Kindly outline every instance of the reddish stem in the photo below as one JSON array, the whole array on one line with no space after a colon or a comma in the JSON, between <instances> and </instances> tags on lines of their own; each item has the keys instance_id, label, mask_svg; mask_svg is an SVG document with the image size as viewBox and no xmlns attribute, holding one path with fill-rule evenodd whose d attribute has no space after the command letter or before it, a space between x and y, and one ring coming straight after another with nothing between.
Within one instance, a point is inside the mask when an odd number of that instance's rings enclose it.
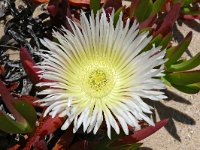
<instances>
[{"instance_id":1,"label":"reddish stem","mask_svg":"<svg viewBox=\"0 0 200 150\"><path fill-rule=\"evenodd\" d=\"M21 122L25 123L26 121L22 115L16 110L13 104L14 97L13 99L13 97L10 93L8 89L7 89L2 81L0 81L0 93L3 101L7 108L13 115L17 122L23 123Z\"/></svg>"}]
</instances>

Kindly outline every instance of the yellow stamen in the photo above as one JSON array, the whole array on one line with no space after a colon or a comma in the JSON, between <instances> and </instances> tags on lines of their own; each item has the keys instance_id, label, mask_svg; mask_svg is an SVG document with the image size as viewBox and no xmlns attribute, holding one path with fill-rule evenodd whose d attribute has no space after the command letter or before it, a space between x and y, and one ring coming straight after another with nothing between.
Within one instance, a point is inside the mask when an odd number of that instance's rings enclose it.
<instances>
[{"instance_id":1,"label":"yellow stamen","mask_svg":"<svg viewBox=\"0 0 200 150\"><path fill-rule=\"evenodd\" d=\"M95 70L97 71L93 71L89 77L89 82L90 86L93 90L97 91L97 92L102 90L106 85L108 81L105 73L101 70Z\"/></svg>"}]
</instances>

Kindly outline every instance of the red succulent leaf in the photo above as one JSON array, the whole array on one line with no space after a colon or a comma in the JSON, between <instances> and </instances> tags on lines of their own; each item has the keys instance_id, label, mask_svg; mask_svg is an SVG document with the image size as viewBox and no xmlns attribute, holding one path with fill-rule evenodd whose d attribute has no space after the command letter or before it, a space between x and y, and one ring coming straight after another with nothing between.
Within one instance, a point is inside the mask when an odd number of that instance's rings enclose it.
<instances>
[{"instance_id":1,"label":"red succulent leaf","mask_svg":"<svg viewBox=\"0 0 200 150\"><path fill-rule=\"evenodd\" d=\"M48 5L47 9L52 16L53 17L57 17L55 16L59 13L62 13L62 17L66 15L67 10L66 7L67 9L68 0L50 0L49 4ZM60 9L62 10L59 10Z\"/></svg>"},{"instance_id":2,"label":"red succulent leaf","mask_svg":"<svg viewBox=\"0 0 200 150\"><path fill-rule=\"evenodd\" d=\"M163 12L169 12L170 11L172 6L173 6L173 0L167 0L165 4L162 9Z\"/></svg>"},{"instance_id":3,"label":"red succulent leaf","mask_svg":"<svg viewBox=\"0 0 200 150\"><path fill-rule=\"evenodd\" d=\"M168 119L165 119L155 124L155 126L150 126L135 132L134 134L126 136L124 136L120 138L113 142L110 146L117 146L127 144L132 144L142 140L151 135L161 128L161 127L165 126L168 122Z\"/></svg>"},{"instance_id":4,"label":"red succulent leaf","mask_svg":"<svg viewBox=\"0 0 200 150\"><path fill-rule=\"evenodd\" d=\"M34 149L37 150L48 150L47 143L43 140L38 140L38 141L34 143Z\"/></svg>"},{"instance_id":5,"label":"red succulent leaf","mask_svg":"<svg viewBox=\"0 0 200 150\"><path fill-rule=\"evenodd\" d=\"M15 145L7 149L8 150L17 150L21 147L20 146L19 144L15 144Z\"/></svg>"},{"instance_id":6,"label":"red succulent leaf","mask_svg":"<svg viewBox=\"0 0 200 150\"><path fill-rule=\"evenodd\" d=\"M4 74L5 70L3 66L1 64L0 66L0 76Z\"/></svg>"},{"instance_id":7,"label":"red succulent leaf","mask_svg":"<svg viewBox=\"0 0 200 150\"><path fill-rule=\"evenodd\" d=\"M47 8L48 12L54 17L56 16L57 10L55 5L48 5Z\"/></svg>"},{"instance_id":8,"label":"red succulent leaf","mask_svg":"<svg viewBox=\"0 0 200 150\"><path fill-rule=\"evenodd\" d=\"M146 19L145 21L141 22L139 26L140 30L145 28L150 27L154 24L156 18L156 14L155 14L151 16Z\"/></svg>"},{"instance_id":9,"label":"red succulent leaf","mask_svg":"<svg viewBox=\"0 0 200 150\"><path fill-rule=\"evenodd\" d=\"M21 61L25 61L26 60L33 64L34 66L35 64L35 62L32 58L32 57L29 53L26 48L22 47L21 49L20 47L20 57Z\"/></svg>"},{"instance_id":10,"label":"red succulent leaf","mask_svg":"<svg viewBox=\"0 0 200 150\"><path fill-rule=\"evenodd\" d=\"M135 10L138 5L140 1L141 0L132 0L131 3L129 10L129 17L132 18L135 12Z\"/></svg>"},{"instance_id":11,"label":"red succulent leaf","mask_svg":"<svg viewBox=\"0 0 200 150\"><path fill-rule=\"evenodd\" d=\"M26 101L28 101L32 103L37 100L40 98L38 98L33 96L27 95L23 95L18 98L25 100Z\"/></svg>"},{"instance_id":12,"label":"red succulent leaf","mask_svg":"<svg viewBox=\"0 0 200 150\"><path fill-rule=\"evenodd\" d=\"M40 82L40 78L37 73L37 72L41 70L38 68L34 68L35 64L36 65L35 61L34 61L29 53L26 48L20 48L20 59L22 62L22 64L29 78L33 84L38 84L36 83Z\"/></svg>"},{"instance_id":13,"label":"red succulent leaf","mask_svg":"<svg viewBox=\"0 0 200 150\"><path fill-rule=\"evenodd\" d=\"M60 138L55 145L52 150L58 150L69 149L71 143L74 138L74 136L72 126L70 126Z\"/></svg>"},{"instance_id":14,"label":"red succulent leaf","mask_svg":"<svg viewBox=\"0 0 200 150\"><path fill-rule=\"evenodd\" d=\"M40 82L51 82L50 80L44 79L39 77L38 71L41 71L41 69L37 68L35 68L36 63L35 62L32 58L28 51L27 50L27 49L22 47L21 49L20 47L20 59L25 70L29 78L33 84L36 84Z\"/></svg>"},{"instance_id":15,"label":"red succulent leaf","mask_svg":"<svg viewBox=\"0 0 200 150\"><path fill-rule=\"evenodd\" d=\"M53 118L50 116L45 117L42 122L40 122L41 124L39 128L39 131L38 136L42 137L44 136L52 133L56 130L63 124L64 120L64 118L60 117L58 115Z\"/></svg>"},{"instance_id":16,"label":"red succulent leaf","mask_svg":"<svg viewBox=\"0 0 200 150\"><path fill-rule=\"evenodd\" d=\"M19 84L19 82L13 82L15 83L11 83L7 85L6 84L6 88L10 91L12 91L18 88Z\"/></svg>"},{"instance_id":17,"label":"red succulent leaf","mask_svg":"<svg viewBox=\"0 0 200 150\"><path fill-rule=\"evenodd\" d=\"M69 4L74 6L83 7L89 7L90 3L90 0L69 0ZM101 0L101 4L102 4L107 0Z\"/></svg>"},{"instance_id":18,"label":"red succulent leaf","mask_svg":"<svg viewBox=\"0 0 200 150\"><path fill-rule=\"evenodd\" d=\"M47 8L48 11L51 15L51 19L53 27L54 26L61 27L59 26L64 26L68 29L71 30L71 28L69 24L67 19L65 18L67 17L71 19L72 18L71 14L71 10L69 4L69 0L50 0L50 1Z\"/></svg>"},{"instance_id":19,"label":"red succulent leaf","mask_svg":"<svg viewBox=\"0 0 200 150\"><path fill-rule=\"evenodd\" d=\"M22 63L25 70L29 78L33 84L36 84L40 82L40 78L37 73L39 70L38 68L33 68L35 65L29 61L27 60L22 60Z\"/></svg>"},{"instance_id":20,"label":"red succulent leaf","mask_svg":"<svg viewBox=\"0 0 200 150\"><path fill-rule=\"evenodd\" d=\"M108 22L110 18L109 18L112 13L114 9L113 7L109 7L105 9L106 16L108 20Z\"/></svg>"},{"instance_id":21,"label":"red succulent leaf","mask_svg":"<svg viewBox=\"0 0 200 150\"><path fill-rule=\"evenodd\" d=\"M23 100L27 102L32 104L32 105L36 107L45 108L44 106L40 106L40 103L36 103L35 101L40 99L38 98L33 96L27 95L21 95L23 96L19 96L18 98Z\"/></svg>"},{"instance_id":22,"label":"red succulent leaf","mask_svg":"<svg viewBox=\"0 0 200 150\"><path fill-rule=\"evenodd\" d=\"M16 120L16 121L21 122L26 122L26 121L22 115L16 110L13 103L14 99L12 95L11 95L9 90L7 89L2 81L0 81L0 94L4 103L9 111L11 112Z\"/></svg>"},{"instance_id":23,"label":"red succulent leaf","mask_svg":"<svg viewBox=\"0 0 200 150\"><path fill-rule=\"evenodd\" d=\"M37 3L37 2L42 3L46 3L50 0L32 0Z\"/></svg>"},{"instance_id":24,"label":"red succulent leaf","mask_svg":"<svg viewBox=\"0 0 200 150\"><path fill-rule=\"evenodd\" d=\"M175 3L177 4L174 4L172 8L167 14L165 17L163 22L159 28L154 34L154 36L158 35L159 34L165 35L169 33L171 30L173 26L173 25L177 19L178 18L181 6L181 4L179 3Z\"/></svg>"},{"instance_id":25,"label":"red succulent leaf","mask_svg":"<svg viewBox=\"0 0 200 150\"><path fill-rule=\"evenodd\" d=\"M181 17L184 19L189 20L200 19L200 15L182 15Z\"/></svg>"},{"instance_id":26,"label":"red succulent leaf","mask_svg":"<svg viewBox=\"0 0 200 150\"><path fill-rule=\"evenodd\" d=\"M54 132L63 124L64 120L64 118L58 117L58 115L53 118L51 116L43 117L43 113L39 120L39 125L36 129L35 133L28 139L28 141L23 150L27 150L31 149L32 146L39 141L42 140L43 137L50 134Z\"/></svg>"},{"instance_id":27,"label":"red succulent leaf","mask_svg":"<svg viewBox=\"0 0 200 150\"><path fill-rule=\"evenodd\" d=\"M89 150L89 148L90 150L89 145L87 140L82 140L80 141L79 141L75 143L71 146L69 150L81 150L79 149L84 150Z\"/></svg>"},{"instance_id":28,"label":"red succulent leaf","mask_svg":"<svg viewBox=\"0 0 200 150\"><path fill-rule=\"evenodd\" d=\"M115 9L116 11L120 8L122 7L122 0L105 0L105 6L104 7L106 8L111 7ZM102 0L101 2L103 2Z\"/></svg>"}]
</instances>

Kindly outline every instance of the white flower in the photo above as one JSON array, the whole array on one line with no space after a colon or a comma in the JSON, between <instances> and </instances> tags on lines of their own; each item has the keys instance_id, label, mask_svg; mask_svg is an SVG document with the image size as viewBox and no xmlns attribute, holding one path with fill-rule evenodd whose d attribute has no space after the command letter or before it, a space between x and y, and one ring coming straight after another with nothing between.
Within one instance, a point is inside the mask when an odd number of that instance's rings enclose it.
<instances>
[{"instance_id":1,"label":"white flower","mask_svg":"<svg viewBox=\"0 0 200 150\"><path fill-rule=\"evenodd\" d=\"M41 68L40 77L54 82L43 82L38 84L38 86L50 87L38 93L47 96L37 102L41 102L43 106L48 106L43 116L49 114L53 117L58 114L62 117L66 116L67 118L61 129L66 130L73 121L75 133L82 124L84 129L82 130L96 134L104 119L107 126L107 133L109 138L111 138L111 126L119 134L121 126L125 134L129 134L128 125L132 126L139 130L138 120L144 120L151 125L154 125L153 121L146 115L151 113L152 107L143 102L142 98L148 98L152 100L160 100L167 97L159 90L165 88L159 77L162 75L165 51L160 51L160 47L154 47L150 50L146 52L140 53L143 48L149 43L152 37L148 37L148 32L139 33L138 25L136 21L130 26L130 20L127 20L125 26L123 25L122 14L121 14L115 28L113 25L114 17L114 11L108 19L104 11L100 15L99 11L95 18L93 12L88 20L83 12L81 13L80 24L70 21L70 23L73 33L63 28L63 34L54 30L53 34L57 42L54 42L47 39L41 40L42 44L50 50L40 50L40 54L45 59L36 67Z\"/></svg>"}]
</instances>

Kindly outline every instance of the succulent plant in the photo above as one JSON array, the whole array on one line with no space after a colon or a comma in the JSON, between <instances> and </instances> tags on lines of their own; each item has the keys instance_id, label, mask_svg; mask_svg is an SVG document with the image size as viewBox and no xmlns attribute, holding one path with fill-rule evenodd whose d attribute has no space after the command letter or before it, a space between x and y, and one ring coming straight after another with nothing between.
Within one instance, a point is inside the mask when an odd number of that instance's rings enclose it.
<instances>
[{"instance_id":1,"label":"succulent plant","mask_svg":"<svg viewBox=\"0 0 200 150\"><path fill-rule=\"evenodd\" d=\"M152 38L148 45L144 47L141 53L146 52L154 46L156 47L161 46L161 51L166 51L164 69L164 76L158 78L168 86L172 86L183 93L194 94L200 92L200 70L194 70L200 63L200 52L188 60L184 60L181 56L187 49L192 38L192 33L190 33L176 46L172 46L172 28L175 22L178 18L191 19L199 19L199 0L184 0L180 2L175 0L134 0L130 1L129 6L124 6L122 0L55 0L45 1L35 0L35 1L48 4L47 9L49 13L45 12L36 18L32 18L33 11L30 3L27 3L27 7L19 11L11 1L9 5L5 5L1 16L5 16L9 12L13 17L6 25L5 33L9 34L9 41L15 39L14 43L5 42L3 38L0 40L5 46L0 49L0 104L0 140L3 136L6 140L11 137L19 137L19 140L13 140L10 144L8 140L6 145L0 145L0 149L31 149L31 147L38 149L78 149L82 148L87 149L137 149L142 145L138 142L157 131L162 127L167 124L168 119L163 119L162 121L155 123L155 126L150 126L144 121L139 122L143 129L136 131L134 127L129 127L129 135L119 134L112 133L111 141L106 135L106 127L102 126L96 134L87 134L79 130L73 134L73 127L69 126L67 130L61 132L60 127L67 118L56 115L53 119L51 116L43 117L46 106L42 106L36 101L43 98L43 96L38 96L37 93L47 88L35 86L38 82L46 82L46 79L40 77L40 69L35 67L37 63L41 61L42 57L36 54L38 50L44 48L39 39L42 38L48 38L55 42L59 42L52 37L52 29L59 31L62 34L59 28L63 26L69 31L73 32L69 21L70 19L78 24L80 23L80 14L82 10L88 19L91 14L91 9L95 15L98 12L104 10L108 16L115 10L113 25L116 26L121 13L123 14L122 18L124 25L129 18L131 26L136 19L139 23L139 32L142 33L148 31ZM9 47L17 47L20 54L20 60L16 61L10 61L5 53ZM26 90L26 92L21 91Z\"/></svg>"}]
</instances>

